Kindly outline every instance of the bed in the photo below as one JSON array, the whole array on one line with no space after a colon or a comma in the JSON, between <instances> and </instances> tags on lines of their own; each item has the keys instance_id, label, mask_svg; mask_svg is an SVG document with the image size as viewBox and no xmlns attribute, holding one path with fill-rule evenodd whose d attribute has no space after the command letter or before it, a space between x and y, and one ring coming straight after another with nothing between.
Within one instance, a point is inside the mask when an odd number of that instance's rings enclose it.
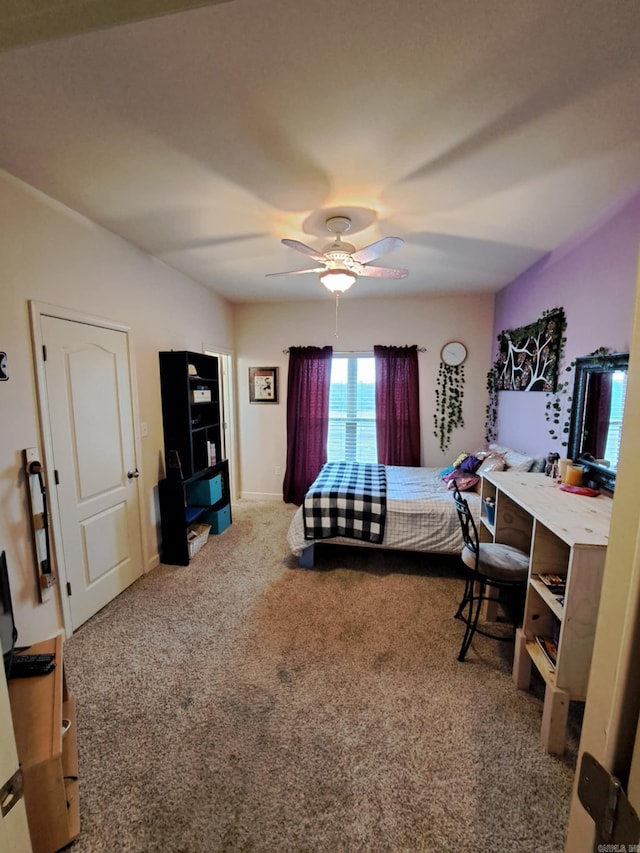
<instances>
[{"instance_id":1,"label":"bed","mask_svg":"<svg viewBox=\"0 0 640 853\"><path fill-rule=\"evenodd\" d=\"M382 466L386 475L386 511L384 515L384 531L379 542L344 536L306 538L304 504L298 507L290 526L287 537L289 548L298 559L300 567L311 568L314 563L314 545L318 542L367 547L449 554L459 554L463 545L460 527L451 491L441 477L440 468ZM465 495L474 518L478 521L480 514L480 494L476 491L467 491ZM314 488L314 483L310 488L308 495Z\"/></svg>"}]
</instances>

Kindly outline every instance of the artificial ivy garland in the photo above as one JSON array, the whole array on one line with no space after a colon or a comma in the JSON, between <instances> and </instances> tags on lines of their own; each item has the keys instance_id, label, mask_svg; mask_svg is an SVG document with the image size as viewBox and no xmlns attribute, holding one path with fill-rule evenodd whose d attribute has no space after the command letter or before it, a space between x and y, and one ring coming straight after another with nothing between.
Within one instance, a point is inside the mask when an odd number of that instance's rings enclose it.
<instances>
[{"instance_id":1,"label":"artificial ivy garland","mask_svg":"<svg viewBox=\"0 0 640 853\"><path fill-rule=\"evenodd\" d=\"M546 404L545 417L550 424L549 432L552 440L564 439L561 443L564 448L568 445L572 404L573 397L568 392L572 389L574 382L572 374L576 365L575 358L565 369L565 373L569 374L564 382L558 381L555 394L547 394L548 400ZM606 347L600 347L589 355L603 358L610 354L610 349Z\"/></svg>"},{"instance_id":2,"label":"artificial ivy garland","mask_svg":"<svg viewBox=\"0 0 640 853\"><path fill-rule=\"evenodd\" d=\"M494 364L487 374L486 386L488 394L488 400L486 408L485 433L485 438L488 443L494 441L497 436L497 429L498 407L499 398L498 393L498 372L497 363Z\"/></svg>"},{"instance_id":3,"label":"artificial ivy garland","mask_svg":"<svg viewBox=\"0 0 640 853\"><path fill-rule=\"evenodd\" d=\"M445 452L449 445L453 429L464 426L462 406L464 391L465 373L463 364L454 366L441 363L439 368L435 393L436 399L434 418L434 434L439 440L440 449Z\"/></svg>"},{"instance_id":4,"label":"artificial ivy garland","mask_svg":"<svg viewBox=\"0 0 640 853\"><path fill-rule=\"evenodd\" d=\"M564 440L561 443L563 447L567 446L570 423L572 396L568 393L574 382L569 375L564 382L558 378L555 394L547 393L548 398L545 409L545 419L551 424L549 431L552 440L556 441L564 436ZM575 360L564 370L570 375L576 364Z\"/></svg>"}]
</instances>

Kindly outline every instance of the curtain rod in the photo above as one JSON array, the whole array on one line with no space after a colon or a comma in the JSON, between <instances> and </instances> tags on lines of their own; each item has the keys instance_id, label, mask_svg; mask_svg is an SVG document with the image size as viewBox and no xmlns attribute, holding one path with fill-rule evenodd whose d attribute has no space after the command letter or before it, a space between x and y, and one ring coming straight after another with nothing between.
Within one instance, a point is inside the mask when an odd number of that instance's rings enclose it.
<instances>
[{"instance_id":1,"label":"curtain rod","mask_svg":"<svg viewBox=\"0 0 640 853\"><path fill-rule=\"evenodd\" d=\"M336 350L337 352L349 354L352 353L362 353L364 350ZM418 352L427 352L427 349L424 347L418 347ZM289 347L281 351L285 354L288 354L290 351Z\"/></svg>"}]
</instances>

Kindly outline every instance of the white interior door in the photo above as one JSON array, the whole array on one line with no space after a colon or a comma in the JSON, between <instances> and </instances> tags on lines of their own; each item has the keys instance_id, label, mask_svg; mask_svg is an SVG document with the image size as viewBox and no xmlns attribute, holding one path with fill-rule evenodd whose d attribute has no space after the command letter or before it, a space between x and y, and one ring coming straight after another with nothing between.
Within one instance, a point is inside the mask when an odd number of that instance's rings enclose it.
<instances>
[{"instance_id":1,"label":"white interior door","mask_svg":"<svg viewBox=\"0 0 640 853\"><path fill-rule=\"evenodd\" d=\"M57 484L48 483L56 498L61 541L56 542L57 563L64 568L65 587L60 592L67 595L73 630L79 626L140 576L142 564L138 485L130 376L128 335L125 331L40 314L40 331L46 354L43 367L52 460L47 460L48 471L55 468Z\"/></svg>"},{"instance_id":2,"label":"white interior door","mask_svg":"<svg viewBox=\"0 0 640 853\"><path fill-rule=\"evenodd\" d=\"M639 718L636 733L634 747L631 759L627 792L630 802L638 815L640 815L640 716Z\"/></svg>"}]
</instances>

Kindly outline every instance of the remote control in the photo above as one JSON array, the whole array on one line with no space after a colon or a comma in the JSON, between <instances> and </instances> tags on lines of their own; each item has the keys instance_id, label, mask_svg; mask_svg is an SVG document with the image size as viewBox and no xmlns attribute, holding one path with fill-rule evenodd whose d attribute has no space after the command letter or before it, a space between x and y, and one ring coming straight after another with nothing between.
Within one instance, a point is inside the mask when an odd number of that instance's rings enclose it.
<instances>
[{"instance_id":1,"label":"remote control","mask_svg":"<svg viewBox=\"0 0 640 853\"><path fill-rule=\"evenodd\" d=\"M46 653L44 654L19 654L14 657L14 662L19 661L23 664L47 664L52 662L56 655L52 653Z\"/></svg>"}]
</instances>

